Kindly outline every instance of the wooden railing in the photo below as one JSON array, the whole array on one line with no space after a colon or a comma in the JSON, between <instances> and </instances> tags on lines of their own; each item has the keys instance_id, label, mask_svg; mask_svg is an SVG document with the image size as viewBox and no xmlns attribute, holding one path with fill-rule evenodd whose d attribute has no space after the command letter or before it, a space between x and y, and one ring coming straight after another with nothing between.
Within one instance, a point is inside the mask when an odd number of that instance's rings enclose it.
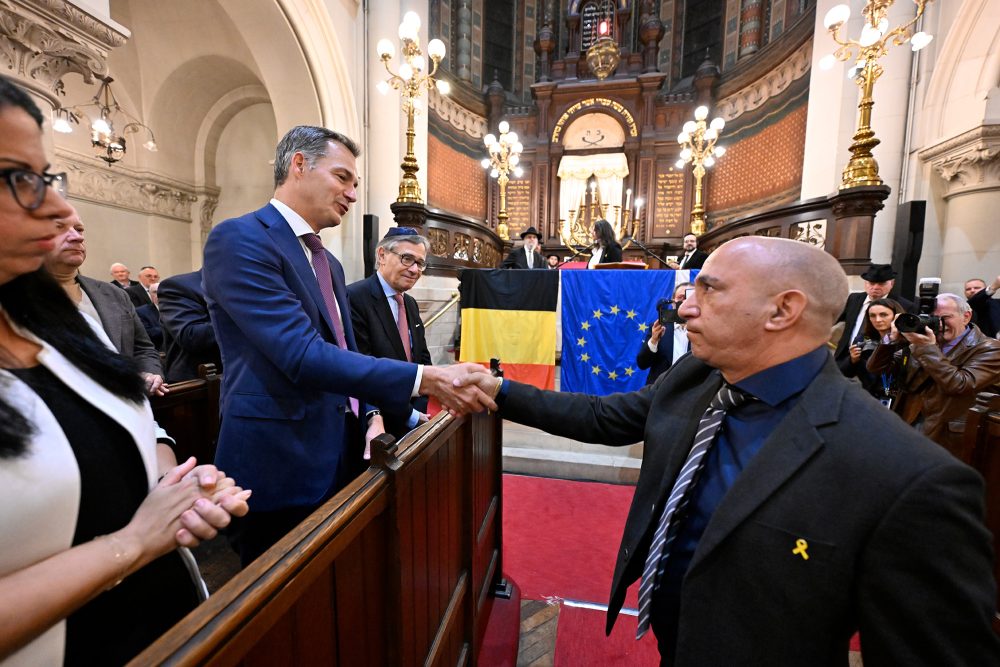
<instances>
[{"instance_id":1,"label":"wooden railing","mask_svg":"<svg viewBox=\"0 0 1000 667\"><path fill-rule=\"evenodd\" d=\"M997 608L1000 609L1000 536L1000 395L990 392L982 392L977 397L976 403L967 413L963 442L960 450L952 452L966 463L972 466L983 476L985 483L986 524L994 536L994 575L998 585ZM1000 634L1000 612L994 620L994 627Z\"/></svg>"},{"instance_id":2,"label":"wooden railing","mask_svg":"<svg viewBox=\"0 0 1000 667\"><path fill-rule=\"evenodd\" d=\"M201 364L198 369L200 378L171 384L167 395L154 397L150 400L156 422L175 440L174 450L178 461L182 461L194 455L200 463L211 463L214 459L216 442L220 426L219 407L221 380L214 364Z\"/></svg>"},{"instance_id":3,"label":"wooden railing","mask_svg":"<svg viewBox=\"0 0 1000 667\"><path fill-rule=\"evenodd\" d=\"M501 570L501 482L500 421L491 414L458 419L442 414L395 446L388 435L373 443L373 466L132 661L132 665L170 664L175 665L470 665L476 662Z\"/></svg>"},{"instance_id":4,"label":"wooden railing","mask_svg":"<svg viewBox=\"0 0 1000 667\"><path fill-rule=\"evenodd\" d=\"M504 256L505 245L498 235L482 221L446 211L429 207L421 203L404 203L396 202L390 205L397 225L416 229L429 240L431 247L427 257L426 274L456 277L462 268L498 268Z\"/></svg>"}]
</instances>

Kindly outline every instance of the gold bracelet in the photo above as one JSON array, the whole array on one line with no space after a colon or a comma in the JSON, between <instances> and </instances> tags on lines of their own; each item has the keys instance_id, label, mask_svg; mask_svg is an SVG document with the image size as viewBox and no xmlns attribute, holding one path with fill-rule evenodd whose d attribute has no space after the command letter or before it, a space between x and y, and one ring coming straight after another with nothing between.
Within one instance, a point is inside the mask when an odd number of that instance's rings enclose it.
<instances>
[{"instance_id":1,"label":"gold bracelet","mask_svg":"<svg viewBox=\"0 0 1000 667\"><path fill-rule=\"evenodd\" d=\"M105 588L105 590L111 590L120 584L128 574L128 569L129 565L127 555L127 550L123 548L121 542L118 537L109 534L101 536L97 538L108 543L113 553L114 561L118 568L118 570L113 583Z\"/></svg>"}]
</instances>

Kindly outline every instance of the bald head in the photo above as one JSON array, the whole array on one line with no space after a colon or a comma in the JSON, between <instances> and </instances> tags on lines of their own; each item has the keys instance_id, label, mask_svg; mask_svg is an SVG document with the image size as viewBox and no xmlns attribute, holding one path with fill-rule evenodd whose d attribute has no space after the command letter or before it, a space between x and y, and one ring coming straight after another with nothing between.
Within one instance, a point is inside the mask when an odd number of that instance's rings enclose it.
<instances>
[{"instance_id":1,"label":"bald head","mask_svg":"<svg viewBox=\"0 0 1000 667\"><path fill-rule=\"evenodd\" d=\"M678 312L686 321L693 355L721 370L728 381L733 382L815 350L827 340L830 328L840 313L848 293L846 274L834 258L816 247L795 241L763 237L743 237L725 243L710 255L696 279L696 287Z\"/></svg>"},{"instance_id":2,"label":"bald head","mask_svg":"<svg viewBox=\"0 0 1000 667\"><path fill-rule=\"evenodd\" d=\"M842 311L849 292L847 277L839 263L832 255L812 245L793 240L763 237L743 237L724 244L719 250L729 249L738 254L749 270L754 271L763 290L772 295L787 290L800 290L808 297L808 304L803 314L811 326L819 330L825 338Z\"/></svg>"}]
</instances>

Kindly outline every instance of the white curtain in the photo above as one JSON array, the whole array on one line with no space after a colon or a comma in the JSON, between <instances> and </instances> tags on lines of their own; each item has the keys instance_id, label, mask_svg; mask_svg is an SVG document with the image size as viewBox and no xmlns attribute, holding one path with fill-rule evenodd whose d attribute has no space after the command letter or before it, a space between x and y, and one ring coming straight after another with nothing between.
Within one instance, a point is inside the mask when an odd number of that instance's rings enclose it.
<instances>
[{"instance_id":1,"label":"white curtain","mask_svg":"<svg viewBox=\"0 0 1000 667\"><path fill-rule=\"evenodd\" d=\"M557 173L560 179L560 219L565 220L568 226L569 212L572 208L579 214L580 205L586 190L587 179L593 174L596 178L600 201L609 203L608 212L609 221L615 227L616 233L620 231L620 223L614 219L614 205L622 206L623 180L629 174L626 156L622 153L583 156L567 155L561 159Z\"/></svg>"}]
</instances>

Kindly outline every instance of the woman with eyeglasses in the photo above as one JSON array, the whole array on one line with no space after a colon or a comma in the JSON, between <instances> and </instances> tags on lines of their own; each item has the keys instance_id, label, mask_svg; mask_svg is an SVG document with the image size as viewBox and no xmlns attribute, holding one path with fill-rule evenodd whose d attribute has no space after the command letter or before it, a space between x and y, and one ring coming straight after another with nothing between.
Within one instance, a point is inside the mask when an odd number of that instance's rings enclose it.
<instances>
[{"instance_id":1,"label":"woman with eyeglasses","mask_svg":"<svg viewBox=\"0 0 1000 667\"><path fill-rule=\"evenodd\" d=\"M40 268L46 253L54 248L71 211L64 198L65 176L50 174L42 143L42 114L24 91L0 77L0 661L5 665L114 664L127 662L195 606L204 592L189 553L180 549L210 538L234 516L246 514L248 494L211 465L197 466L193 458L177 466L168 448L156 445L151 412L137 368L102 341L56 282Z\"/></svg>"}]
</instances>

